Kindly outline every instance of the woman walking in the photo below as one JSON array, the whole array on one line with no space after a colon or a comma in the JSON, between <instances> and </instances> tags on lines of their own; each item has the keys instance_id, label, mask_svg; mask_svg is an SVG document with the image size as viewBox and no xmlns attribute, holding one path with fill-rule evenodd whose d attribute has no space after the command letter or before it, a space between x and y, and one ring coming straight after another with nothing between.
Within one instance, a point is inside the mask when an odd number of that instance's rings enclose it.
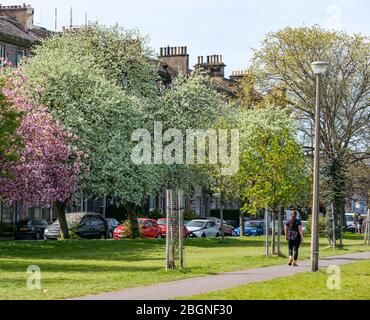
<instances>
[{"instance_id":1,"label":"woman walking","mask_svg":"<svg viewBox=\"0 0 370 320\"><path fill-rule=\"evenodd\" d=\"M289 252L289 266L293 265L293 266L297 267L298 254L299 248L301 243L303 243L303 236L302 225L301 221L297 218L298 214L297 211L293 211L292 216L290 220L285 226L285 232L286 238L288 242Z\"/></svg>"}]
</instances>

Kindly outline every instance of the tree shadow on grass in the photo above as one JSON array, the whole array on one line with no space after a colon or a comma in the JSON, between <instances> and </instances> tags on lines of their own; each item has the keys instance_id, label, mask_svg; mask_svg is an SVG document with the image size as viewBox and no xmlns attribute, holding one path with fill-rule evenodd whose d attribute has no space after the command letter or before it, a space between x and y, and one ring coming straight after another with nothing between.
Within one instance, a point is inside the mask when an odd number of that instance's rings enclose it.
<instances>
[{"instance_id":1,"label":"tree shadow on grass","mask_svg":"<svg viewBox=\"0 0 370 320\"><path fill-rule=\"evenodd\" d=\"M154 272L163 271L164 269L163 265L143 267L145 266L131 266L123 265L109 266L105 265L83 264L79 264L55 263L49 264L43 261L39 262L39 260L37 264L40 268L41 272L62 273L73 272L94 273L98 272L105 273L115 272L136 273ZM30 262L24 261L17 261L15 264L14 262L8 263L3 263L1 267L2 272L20 273L24 273L26 275L27 270L30 265Z\"/></svg>"},{"instance_id":2,"label":"tree shadow on grass","mask_svg":"<svg viewBox=\"0 0 370 320\"><path fill-rule=\"evenodd\" d=\"M218 248L227 247L246 247L244 248L253 247L259 247L264 248L264 239L257 237L251 237L242 239L238 237L229 237L224 240L216 238L196 239L190 239L186 240L186 246L190 247L213 248L220 247Z\"/></svg>"},{"instance_id":3,"label":"tree shadow on grass","mask_svg":"<svg viewBox=\"0 0 370 320\"><path fill-rule=\"evenodd\" d=\"M165 253L165 242L162 240L145 240L142 239L130 241L97 241L91 240L34 242L33 241L0 243L0 259L36 259L75 260L98 260L116 261L159 260L164 258L158 256Z\"/></svg>"}]
</instances>

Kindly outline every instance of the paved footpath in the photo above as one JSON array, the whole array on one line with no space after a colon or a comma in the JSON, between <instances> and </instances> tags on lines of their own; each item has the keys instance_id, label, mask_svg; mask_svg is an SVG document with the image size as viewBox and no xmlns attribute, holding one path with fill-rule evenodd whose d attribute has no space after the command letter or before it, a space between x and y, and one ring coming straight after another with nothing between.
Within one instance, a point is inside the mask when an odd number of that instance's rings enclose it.
<instances>
[{"instance_id":1,"label":"paved footpath","mask_svg":"<svg viewBox=\"0 0 370 320\"><path fill-rule=\"evenodd\" d=\"M220 290L227 289L246 284L264 281L305 272L310 271L310 261L304 261L297 267L291 267L287 265L281 265L227 273L216 275L192 278L164 283L150 286L131 288L116 292L107 293L91 296L72 299L73 300L165 300L178 297L190 296ZM362 253L348 254L344 255L322 258L319 264L320 268L334 265L341 265L363 260L370 260L370 252L364 252Z\"/></svg>"}]
</instances>

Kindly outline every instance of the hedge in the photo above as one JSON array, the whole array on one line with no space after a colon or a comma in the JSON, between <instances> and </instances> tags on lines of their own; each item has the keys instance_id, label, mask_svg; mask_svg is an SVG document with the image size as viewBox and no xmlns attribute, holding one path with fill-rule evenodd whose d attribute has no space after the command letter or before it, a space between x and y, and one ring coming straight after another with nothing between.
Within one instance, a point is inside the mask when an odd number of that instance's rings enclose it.
<instances>
[{"instance_id":1,"label":"hedge","mask_svg":"<svg viewBox=\"0 0 370 320\"><path fill-rule=\"evenodd\" d=\"M240 210L238 209L225 209L224 208L223 213L224 220L234 220L238 221L240 217ZM220 218L220 210L218 209L212 209L210 213L211 213L211 217Z\"/></svg>"}]
</instances>

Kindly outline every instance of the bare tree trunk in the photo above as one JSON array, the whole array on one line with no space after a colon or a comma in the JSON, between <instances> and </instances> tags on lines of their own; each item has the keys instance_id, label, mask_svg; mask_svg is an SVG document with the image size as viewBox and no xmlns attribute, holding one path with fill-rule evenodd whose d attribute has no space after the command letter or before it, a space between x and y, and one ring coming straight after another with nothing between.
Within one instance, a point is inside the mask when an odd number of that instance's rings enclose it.
<instances>
[{"instance_id":1,"label":"bare tree trunk","mask_svg":"<svg viewBox=\"0 0 370 320\"><path fill-rule=\"evenodd\" d=\"M268 220L269 222L268 213L268 208L265 208L265 255L268 256L269 256L269 225Z\"/></svg>"},{"instance_id":2,"label":"bare tree trunk","mask_svg":"<svg viewBox=\"0 0 370 320\"><path fill-rule=\"evenodd\" d=\"M275 207L272 211L272 238L271 243L272 251L272 255L276 255L276 241L275 224L276 214L276 210Z\"/></svg>"},{"instance_id":3,"label":"bare tree trunk","mask_svg":"<svg viewBox=\"0 0 370 320\"><path fill-rule=\"evenodd\" d=\"M336 218L334 210L334 203L331 204L332 218L332 226L333 232L332 236L333 248L335 251L336 247Z\"/></svg>"},{"instance_id":4,"label":"bare tree trunk","mask_svg":"<svg viewBox=\"0 0 370 320\"><path fill-rule=\"evenodd\" d=\"M66 206L64 202L62 202L56 201L54 204L54 208L59 222L61 235L61 239L70 239L70 235L69 233L68 226L65 213L65 208Z\"/></svg>"},{"instance_id":5,"label":"bare tree trunk","mask_svg":"<svg viewBox=\"0 0 370 320\"><path fill-rule=\"evenodd\" d=\"M284 208L285 207L281 206L280 211L278 213L278 255L279 257L282 256L281 249L281 243L282 225L282 215L284 212Z\"/></svg>"},{"instance_id":6,"label":"bare tree trunk","mask_svg":"<svg viewBox=\"0 0 370 320\"><path fill-rule=\"evenodd\" d=\"M135 211L134 205L133 205L129 203L124 203L124 208L125 208L128 215L128 221L130 228L131 232L132 230L132 236L131 234L132 239L138 238L141 236L140 233L137 217L137 215Z\"/></svg>"},{"instance_id":7,"label":"bare tree trunk","mask_svg":"<svg viewBox=\"0 0 370 320\"><path fill-rule=\"evenodd\" d=\"M367 216L366 220L366 224L365 239L365 245L369 245L370 243L370 208L368 208Z\"/></svg>"},{"instance_id":8,"label":"bare tree trunk","mask_svg":"<svg viewBox=\"0 0 370 320\"><path fill-rule=\"evenodd\" d=\"M245 228L244 213L241 209L240 211L240 222L239 220L240 224L239 222L240 226L240 235L241 237L245 236Z\"/></svg>"},{"instance_id":9,"label":"bare tree trunk","mask_svg":"<svg viewBox=\"0 0 370 320\"><path fill-rule=\"evenodd\" d=\"M224 234L224 219L223 210L224 206L223 195L221 191L221 195L220 212L221 228L221 237L223 241L225 237Z\"/></svg>"}]
</instances>

